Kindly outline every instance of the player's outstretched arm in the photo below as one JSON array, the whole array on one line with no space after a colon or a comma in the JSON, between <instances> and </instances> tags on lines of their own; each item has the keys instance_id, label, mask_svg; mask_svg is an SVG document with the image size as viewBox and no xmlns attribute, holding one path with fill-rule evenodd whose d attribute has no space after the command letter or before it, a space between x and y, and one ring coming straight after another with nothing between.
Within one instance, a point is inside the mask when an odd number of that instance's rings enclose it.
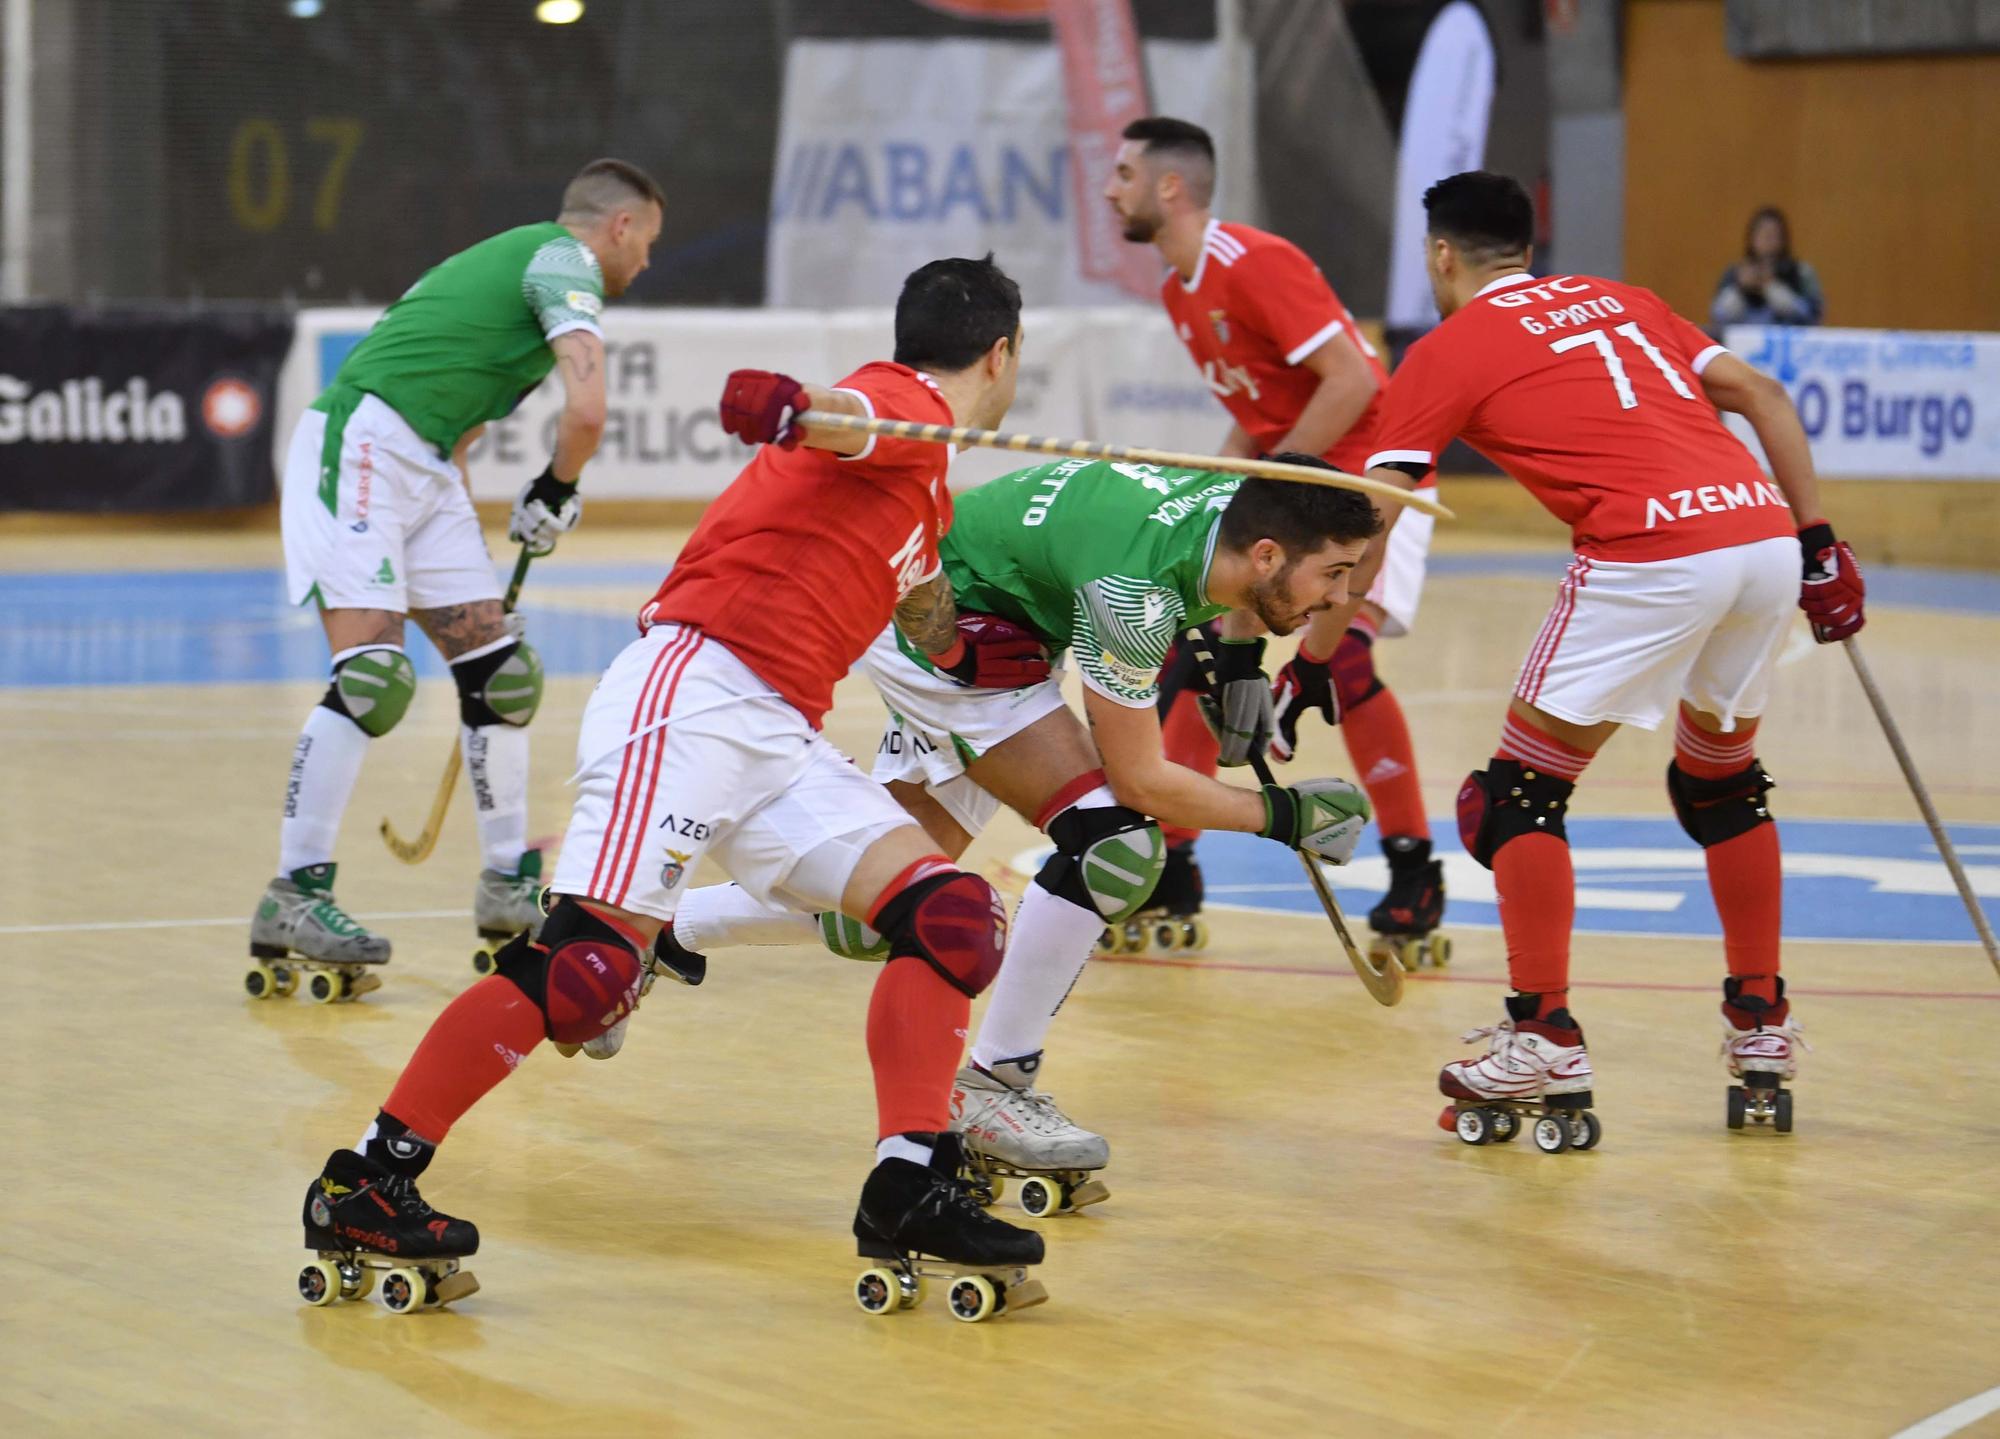
<instances>
[{"instance_id":1,"label":"player's outstretched arm","mask_svg":"<svg viewBox=\"0 0 2000 1439\"><path fill-rule=\"evenodd\" d=\"M798 417L808 409L867 418L869 412L859 395L804 383L781 373L756 370L735 370L728 375L720 405L721 428L751 444L774 444L789 450L801 444L843 455L859 455L874 438L864 433L844 431L814 431L798 424Z\"/></svg>"}]
</instances>

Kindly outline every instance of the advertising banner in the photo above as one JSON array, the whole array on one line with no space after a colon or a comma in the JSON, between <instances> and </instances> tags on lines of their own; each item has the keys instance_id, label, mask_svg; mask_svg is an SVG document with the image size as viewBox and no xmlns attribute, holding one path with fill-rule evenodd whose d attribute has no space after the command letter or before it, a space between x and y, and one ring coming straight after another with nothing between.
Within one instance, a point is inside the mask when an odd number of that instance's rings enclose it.
<instances>
[{"instance_id":1,"label":"advertising banner","mask_svg":"<svg viewBox=\"0 0 2000 1439\"><path fill-rule=\"evenodd\" d=\"M0 510L127 512L205 509L264 503L273 496L272 422L277 376L293 339L290 315L280 310L184 311L73 310L58 306L0 308Z\"/></svg>"},{"instance_id":2,"label":"advertising banner","mask_svg":"<svg viewBox=\"0 0 2000 1439\"><path fill-rule=\"evenodd\" d=\"M1951 479L2000 479L2000 334L1833 329L1786 326L1735 326L1726 331L1725 343L1749 364L1782 382L1797 408L1820 474L1836 477ZM1730 414L1728 424L1761 457L1762 453L1746 421Z\"/></svg>"}]
</instances>

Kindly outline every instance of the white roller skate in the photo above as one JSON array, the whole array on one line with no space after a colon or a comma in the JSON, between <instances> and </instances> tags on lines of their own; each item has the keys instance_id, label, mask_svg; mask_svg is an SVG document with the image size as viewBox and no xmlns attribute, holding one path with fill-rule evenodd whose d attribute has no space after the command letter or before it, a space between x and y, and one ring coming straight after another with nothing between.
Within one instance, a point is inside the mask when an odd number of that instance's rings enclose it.
<instances>
[{"instance_id":1,"label":"white roller skate","mask_svg":"<svg viewBox=\"0 0 2000 1439\"><path fill-rule=\"evenodd\" d=\"M964 1137L970 1183L979 1202L991 1204L1003 1194L1005 1177L1021 1179L1020 1206L1032 1217L1069 1213L1108 1198L1108 1187L1093 1175L1108 1164L1108 1142L1077 1125L1062 1112L1051 1097L1033 1088L1032 1076L1040 1061L1039 1054L997 1064L990 1070L969 1063L958 1072L952 1093L950 1130Z\"/></svg>"},{"instance_id":2,"label":"white roller skate","mask_svg":"<svg viewBox=\"0 0 2000 1439\"><path fill-rule=\"evenodd\" d=\"M245 990L254 999L289 996L297 988L301 974L308 974L307 991L319 1003L345 1002L380 986L381 978L375 971L392 957L390 940L370 932L343 911L333 897L333 885L338 866L331 862L294 870L290 876L271 879L253 915L249 947L253 965L244 976Z\"/></svg>"},{"instance_id":3,"label":"white roller skate","mask_svg":"<svg viewBox=\"0 0 2000 1439\"><path fill-rule=\"evenodd\" d=\"M1439 1090L1454 1102L1440 1114L1439 1125L1469 1145L1510 1142L1526 1127L1544 1153L1593 1149L1601 1137L1601 1125L1591 1110L1593 1073L1581 1031L1565 1008L1539 1020L1532 1018L1537 996L1525 995L1508 998L1509 1017L1498 1025L1476 1029L1463 1036L1467 1043L1489 1037L1489 1052L1477 1059L1448 1063L1439 1074Z\"/></svg>"},{"instance_id":4,"label":"white roller skate","mask_svg":"<svg viewBox=\"0 0 2000 1439\"><path fill-rule=\"evenodd\" d=\"M1740 994L1740 980L1726 980L1721 1051L1731 1077L1740 1081L1727 1091L1726 1122L1730 1130L1743 1130L1747 1120L1759 1125L1769 1123L1777 1133L1791 1133L1793 1126L1792 1092L1784 1086L1798 1074L1798 1048L1810 1048L1797 1025L1791 1020L1781 978L1778 982L1776 1004Z\"/></svg>"},{"instance_id":5,"label":"white roller skate","mask_svg":"<svg viewBox=\"0 0 2000 1439\"><path fill-rule=\"evenodd\" d=\"M1161 875L1144 908L1124 922L1104 928L1096 950L1099 955L1141 954L1151 949L1163 952L1202 950L1209 941L1208 924L1200 915L1204 894L1200 868L1194 857L1194 841L1168 846Z\"/></svg>"},{"instance_id":6,"label":"white roller skate","mask_svg":"<svg viewBox=\"0 0 2000 1439\"><path fill-rule=\"evenodd\" d=\"M493 973L496 952L508 940L524 929L537 934L546 915L542 907L542 852L538 849L527 849L513 874L491 868L482 869L475 887L473 910L476 930L482 943L472 957L472 967L481 976Z\"/></svg>"}]
</instances>

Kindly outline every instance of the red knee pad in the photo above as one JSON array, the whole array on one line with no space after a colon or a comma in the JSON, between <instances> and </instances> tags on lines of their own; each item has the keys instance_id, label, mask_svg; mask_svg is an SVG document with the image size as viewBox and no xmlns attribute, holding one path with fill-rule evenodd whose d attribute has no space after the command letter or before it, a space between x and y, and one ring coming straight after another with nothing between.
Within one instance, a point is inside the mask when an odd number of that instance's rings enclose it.
<instances>
[{"instance_id":1,"label":"red knee pad","mask_svg":"<svg viewBox=\"0 0 2000 1439\"><path fill-rule=\"evenodd\" d=\"M1331 682L1336 696L1339 714L1345 715L1385 688L1375 672L1372 653L1373 637L1363 630L1351 628L1344 633L1328 663Z\"/></svg>"},{"instance_id":2,"label":"red knee pad","mask_svg":"<svg viewBox=\"0 0 2000 1439\"><path fill-rule=\"evenodd\" d=\"M919 957L951 985L970 998L984 991L997 975L1004 954L1008 927L1004 901L988 882L976 875L960 871L919 880L879 909L875 924L890 944L890 958Z\"/></svg>"},{"instance_id":3,"label":"red knee pad","mask_svg":"<svg viewBox=\"0 0 2000 1439\"><path fill-rule=\"evenodd\" d=\"M549 954L545 998L550 1037L559 1043L580 1044L605 1033L636 1007L642 974L638 957L628 946L596 939L578 939L562 945Z\"/></svg>"}]
</instances>

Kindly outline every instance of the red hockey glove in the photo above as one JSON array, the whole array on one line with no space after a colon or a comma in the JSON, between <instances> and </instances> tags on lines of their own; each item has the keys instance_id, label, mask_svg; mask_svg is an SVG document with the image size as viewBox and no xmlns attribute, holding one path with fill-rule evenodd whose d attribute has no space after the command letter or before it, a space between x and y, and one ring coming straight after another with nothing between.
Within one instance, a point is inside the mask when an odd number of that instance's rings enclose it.
<instances>
[{"instance_id":1,"label":"red hockey glove","mask_svg":"<svg viewBox=\"0 0 2000 1439\"><path fill-rule=\"evenodd\" d=\"M794 448L803 437L796 416L807 408L804 386L787 375L759 370L733 370L728 377L719 407L722 430L753 444L775 444L784 449Z\"/></svg>"},{"instance_id":2,"label":"red hockey glove","mask_svg":"<svg viewBox=\"0 0 2000 1439\"><path fill-rule=\"evenodd\" d=\"M1865 624L1864 607L1865 585L1850 546L1836 538L1830 525L1821 520L1800 528L1799 537L1803 553L1803 574L1800 607L1807 615L1816 640L1822 644L1842 640L1859 632Z\"/></svg>"},{"instance_id":3,"label":"red hockey glove","mask_svg":"<svg viewBox=\"0 0 2000 1439\"><path fill-rule=\"evenodd\" d=\"M1302 644L1294 658L1281 668L1272 685L1277 731L1271 743L1271 754L1281 762L1290 762L1296 750L1298 720L1308 712L1317 708L1329 726L1338 726L1342 717L1337 693L1331 681L1330 659L1316 660L1307 654Z\"/></svg>"},{"instance_id":4,"label":"red hockey glove","mask_svg":"<svg viewBox=\"0 0 2000 1439\"><path fill-rule=\"evenodd\" d=\"M1017 689L1048 680L1051 670L1050 658L1039 637L1002 617L978 613L961 613L957 620L957 637L949 651L929 657L934 668L966 686L989 689Z\"/></svg>"}]
</instances>

